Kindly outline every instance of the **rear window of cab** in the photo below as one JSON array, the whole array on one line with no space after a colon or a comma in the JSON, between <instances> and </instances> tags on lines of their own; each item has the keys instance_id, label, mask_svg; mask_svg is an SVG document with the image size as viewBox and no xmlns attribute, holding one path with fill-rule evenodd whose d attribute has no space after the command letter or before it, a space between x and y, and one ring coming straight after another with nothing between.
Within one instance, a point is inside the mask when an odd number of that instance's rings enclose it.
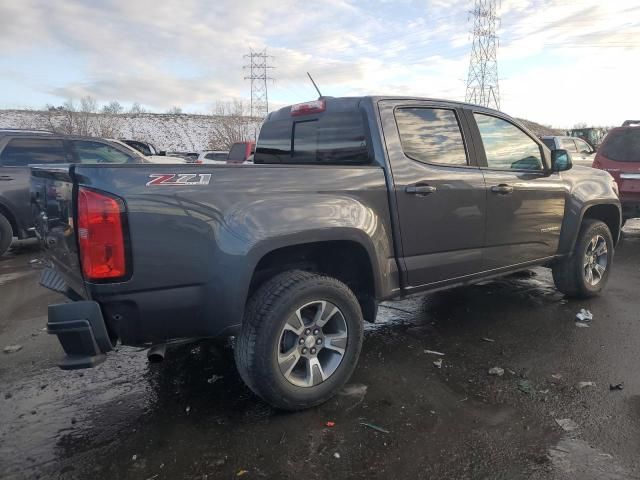
<instances>
[{"instance_id":1,"label":"rear window of cab","mask_svg":"<svg viewBox=\"0 0 640 480\"><path fill-rule=\"evenodd\" d=\"M272 164L317 164L352 165L369 163L369 159L363 115L359 110L354 109L350 111L328 112L315 116L300 116L265 122L261 129L253 163Z\"/></svg>"}]
</instances>

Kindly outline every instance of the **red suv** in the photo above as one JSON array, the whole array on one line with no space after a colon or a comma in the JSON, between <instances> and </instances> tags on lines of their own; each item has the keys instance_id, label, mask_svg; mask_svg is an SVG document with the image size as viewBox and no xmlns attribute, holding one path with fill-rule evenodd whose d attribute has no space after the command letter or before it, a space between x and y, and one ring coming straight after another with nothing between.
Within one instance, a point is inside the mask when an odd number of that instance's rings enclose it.
<instances>
[{"instance_id":1,"label":"red suv","mask_svg":"<svg viewBox=\"0 0 640 480\"><path fill-rule=\"evenodd\" d=\"M615 179L618 184L623 211L623 220L631 218L640 217L640 120L636 121L624 121L623 126L611 129L598 149L592 168L597 168L609 172Z\"/></svg>"}]
</instances>

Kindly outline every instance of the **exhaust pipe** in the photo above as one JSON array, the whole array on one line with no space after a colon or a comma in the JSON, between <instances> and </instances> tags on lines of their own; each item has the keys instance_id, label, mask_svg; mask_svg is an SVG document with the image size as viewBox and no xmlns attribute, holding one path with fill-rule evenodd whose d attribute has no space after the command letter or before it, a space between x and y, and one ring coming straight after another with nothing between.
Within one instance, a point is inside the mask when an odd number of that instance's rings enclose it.
<instances>
[{"instance_id":1,"label":"exhaust pipe","mask_svg":"<svg viewBox=\"0 0 640 480\"><path fill-rule=\"evenodd\" d=\"M148 361L151 363L159 363L163 361L165 356L166 348L166 344L157 344L151 346L147 353Z\"/></svg>"}]
</instances>

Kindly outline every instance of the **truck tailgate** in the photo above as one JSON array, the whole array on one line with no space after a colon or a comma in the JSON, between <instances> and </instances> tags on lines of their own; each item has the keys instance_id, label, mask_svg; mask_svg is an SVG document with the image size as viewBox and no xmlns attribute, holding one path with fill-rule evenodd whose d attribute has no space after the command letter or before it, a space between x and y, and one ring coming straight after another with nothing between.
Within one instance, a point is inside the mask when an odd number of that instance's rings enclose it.
<instances>
[{"instance_id":1,"label":"truck tailgate","mask_svg":"<svg viewBox=\"0 0 640 480\"><path fill-rule=\"evenodd\" d=\"M74 230L74 198L75 192L73 176L74 165L61 165L54 167L32 167L31 186L31 204L35 219L36 233L41 242L48 260L55 269L55 274L51 271L45 271L41 280L45 286L72 296L86 296L79 260L77 242ZM65 292L69 288L74 292Z\"/></svg>"}]
</instances>

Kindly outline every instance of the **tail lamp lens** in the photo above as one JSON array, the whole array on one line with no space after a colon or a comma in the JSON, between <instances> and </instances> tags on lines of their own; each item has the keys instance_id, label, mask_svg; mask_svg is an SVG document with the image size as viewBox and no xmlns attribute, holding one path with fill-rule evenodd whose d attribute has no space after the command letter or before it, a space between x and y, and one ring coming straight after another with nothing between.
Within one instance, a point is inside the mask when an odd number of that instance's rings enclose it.
<instances>
[{"instance_id":1,"label":"tail lamp lens","mask_svg":"<svg viewBox=\"0 0 640 480\"><path fill-rule=\"evenodd\" d=\"M313 101L292 105L290 108L290 112L291 116L299 116L316 113L320 113L325 111L326 107L325 100L320 99Z\"/></svg>"},{"instance_id":2,"label":"tail lamp lens","mask_svg":"<svg viewBox=\"0 0 640 480\"><path fill-rule=\"evenodd\" d=\"M126 261L124 235L122 221L122 215L124 211L124 204L120 199L88 189L80 188L78 194L78 222L77 222L80 256L84 277L88 280L98 280L119 278L126 275Z\"/></svg>"}]
</instances>

